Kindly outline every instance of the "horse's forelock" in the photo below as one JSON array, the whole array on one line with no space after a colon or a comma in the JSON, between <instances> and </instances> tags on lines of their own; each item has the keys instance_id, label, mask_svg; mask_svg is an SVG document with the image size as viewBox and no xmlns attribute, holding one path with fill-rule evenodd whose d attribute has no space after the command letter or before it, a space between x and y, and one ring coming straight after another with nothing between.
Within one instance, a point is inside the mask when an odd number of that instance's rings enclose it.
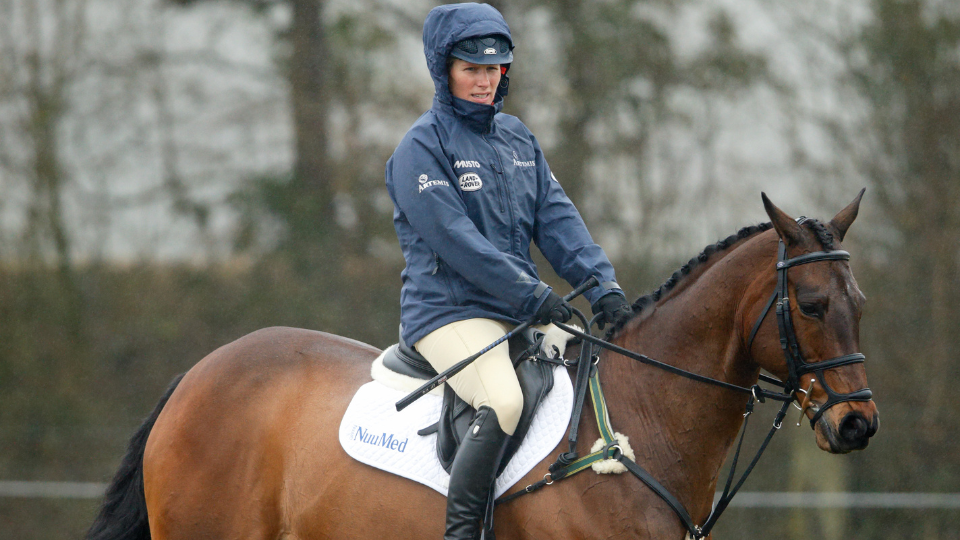
<instances>
[{"instance_id":1,"label":"horse's forelock","mask_svg":"<svg viewBox=\"0 0 960 540\"><path fill-rule=\"evenodd\" d=\"M830 251L836 249L834 234L821 221L814 219L809 219L804 221L803 225L813 232L822 247L825 251Z\"/></svg>"}]
</instances>

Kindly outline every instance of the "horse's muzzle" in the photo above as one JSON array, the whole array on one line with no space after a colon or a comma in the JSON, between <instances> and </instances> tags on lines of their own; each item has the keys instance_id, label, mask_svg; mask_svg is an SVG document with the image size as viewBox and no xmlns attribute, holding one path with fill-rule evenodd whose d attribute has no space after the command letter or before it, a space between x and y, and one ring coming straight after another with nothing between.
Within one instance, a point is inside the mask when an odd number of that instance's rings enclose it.
<instances>
[{"instance_id":1,"label":"horse's muzzle","mask_svg":"<svg viewBox=\"0 0 960 540\"><path fill-rule=\"evenodd\" d=\"M879 416L875 413L869 422L862 412L854 411L846 414L840 422L836 430L832 429L829 424L822 418L818 424L822 429L830 447L830 451L834 453L846 453L867 447L870 439L879 429Z\"/></svg>"}]
</instances>

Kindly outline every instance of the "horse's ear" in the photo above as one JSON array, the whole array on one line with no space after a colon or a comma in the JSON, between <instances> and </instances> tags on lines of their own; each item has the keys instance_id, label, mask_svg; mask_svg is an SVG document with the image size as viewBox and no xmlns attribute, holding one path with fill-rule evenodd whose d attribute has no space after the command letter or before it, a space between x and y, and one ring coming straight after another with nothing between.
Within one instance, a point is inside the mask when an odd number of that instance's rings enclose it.
<instances>
[{"instance_id":1,"label":"horse's ear","mask_svg":"<svg viewBox=\"0 0 960 540\"><path fill-rule=\"evenodd\" d=\"M792 218L773 204L763 191L761 195L764 207L774 227L781 239L788 245L794 245L800 243L803 236L802 230L799 224Z\"/></svg>"},{"instance_id":2,"label":"horse's ear","mask_svg":"<svg viewBox=\"0 0 960 540\"><path fill-rule=\"evenodd\" d=\"M849 227L858 215L859 206L863 195L864 195L866 188L863 188L851 203L837 214L830 222L830 223L836 231L839 240L842 241Z\"/></svg>"}]
</instances>

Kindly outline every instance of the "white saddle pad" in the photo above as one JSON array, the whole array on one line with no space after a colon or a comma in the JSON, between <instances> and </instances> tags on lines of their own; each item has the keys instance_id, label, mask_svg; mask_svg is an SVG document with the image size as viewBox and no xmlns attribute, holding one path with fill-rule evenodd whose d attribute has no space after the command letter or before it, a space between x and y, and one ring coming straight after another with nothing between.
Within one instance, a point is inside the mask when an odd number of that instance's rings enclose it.
<instances>
[{"instance_id":1,"label":"white saddle pad","mask_svg":"<svg viewBox=\"0 0 960 540\"><path fill-rule=\"evenodd\" d=\"M426 436L417 435L417 431L439 420L442 398L431 394L424 396L400 412L396 412L395 403L409 392L388 387L375 380L362 386L351 401L340 425L339 440L347 454L361 462L424 484L446 495L448 490L449 476L442 467L436 455L436 433ZM549 455L563 438L570 419L573 402L573 388L566 369L554 367L555 385L542 403L521 446L496 482L496 496L503 494L542 460Z\"/></svg>"}]
</instances>

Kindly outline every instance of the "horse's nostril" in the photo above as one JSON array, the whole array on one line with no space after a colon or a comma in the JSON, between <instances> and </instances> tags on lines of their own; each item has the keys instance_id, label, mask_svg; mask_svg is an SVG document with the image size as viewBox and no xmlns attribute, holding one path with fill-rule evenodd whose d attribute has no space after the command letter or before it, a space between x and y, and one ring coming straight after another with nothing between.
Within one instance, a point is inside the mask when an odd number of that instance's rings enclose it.
<instances>
[{"instance_id":1,"label":"horse's nostril","mask_svg":"<svg viewBox=\"0 0 960 540\"><path fill-rule=\"evenodd\" d=\"M841 438L848 443L857 443L865 440L868 436L868 432L870 427L865 418L860 413L850 413L842 421L839 429Z\"/></svg>"}]
</instances>

